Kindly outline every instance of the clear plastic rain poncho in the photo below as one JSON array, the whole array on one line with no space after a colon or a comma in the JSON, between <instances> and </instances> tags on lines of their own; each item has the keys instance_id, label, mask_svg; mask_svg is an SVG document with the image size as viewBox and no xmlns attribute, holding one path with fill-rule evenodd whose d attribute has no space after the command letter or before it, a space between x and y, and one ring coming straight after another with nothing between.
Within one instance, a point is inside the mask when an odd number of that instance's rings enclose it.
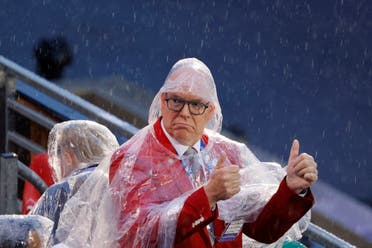
<instances>
[{"instance_id":1,"label":"clear plastic rain poncho","mask_svg":"<svg viewBox=\"0 0 372 248\"><path fill-rule=\"evenodd\" d=\"M65 202L75 193L76 193L81 185L104 157L111 154L119 145L116 138L108 128L100 124L93 121L83 120L70 120L55 125L50 132L48 142L48 153L49 163L52 168L56 183L47 189L29 213L45 216L54 221L53 235L58 225L60 212L63 210ZM55 242L54 237L51 242Z\"/></svg>"},{"instance_id":2,"label":"clear plastic rain poncho","mask_svg":"<svg viewBox=\"0 0 372 248\"><path fill-rule=\"evenodd\" d=\"M49 219L42 216L30 215L0 215L0 247L15 248L21 248L46 247L48 241L50 236L53 225L53 221L49 220Z\"/></svg>"},{"instance_id":3,"label":"clear plastic rain poncho","mask_svg":"<svg viewBox=\"0 0 372 248\"><path fill-rule=\"evenodd\" d=\"M68 201L61 215L59 227L56 234L61 242L60 246L75 247L173 247L175 241L177 221L186 200L189 196L207 182L222 153L228 155L227 163L236 164L241 167L241 192L231 198L217 203L219 214L218 218L228 223L236 219L241 219L245 222L251 222L256 218L265 204L276 191L285 174L285 170L276 164L266 164L259 161L245 144L233 141L219 134L222 124L222 115L213 78L207 66L200 61L192 58L179 61L173 66L162 87L156 95L150 108L149 117L149 125L141 130L114 153L111 159L107 158L102 162L82 186L77 194ZM204 133L208 136L208 141L198 155L198 160L202 164L205 175L204 180L192 182L181 163L184 158L166 148L157 137L157 131L154 127L162 115L161 110L161 94L166 93L189 93L196 97L200 97L214 107L215 112L213 118L208 122ZM286 239L300 239L302 231L306 230L310 215L306 215L285 234L287 235L274 244L279 246ZM249 247L266 246L256 242ZM116 165L116 172L112 173L112 166Z\"/></svg>"},{"instance_id":4,"label":"clear plastic rain poncho","mask_svg":"<svg viewBox=\"0 0 372 248\"><path fill-rule=\"evenodd\" d=\"M87 120L71 120L56 124L49 133L48 140L48 161L52 168L53 172L54 181L58 182L63 178L71 174L75 170L94 164L98 164L106 155L114 150L119 146L116 138L112 132L106 127L96 122Z\"/></svg>"}]
</instances>

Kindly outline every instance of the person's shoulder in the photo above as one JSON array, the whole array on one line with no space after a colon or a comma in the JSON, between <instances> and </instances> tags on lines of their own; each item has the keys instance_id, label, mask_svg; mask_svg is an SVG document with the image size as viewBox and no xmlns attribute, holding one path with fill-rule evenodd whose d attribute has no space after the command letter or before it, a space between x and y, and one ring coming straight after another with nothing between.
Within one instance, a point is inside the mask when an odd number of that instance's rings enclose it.
<instances>
[{"instance_id":1,"label":"person's shoulder","mask_svg":"<svg viewBox=\"0 0 372 248\"><path fill-rule=\"evenodd\" d=\"M58 192L65 191L63 192L68 192L69 190L68 176L67 178L63 178L63 179L47 188L46 193L50 195L54 195Z\"/></svg>"},{"instance_id":2,"label":"person's shoulder","mask_svg":"<svg viewBox=\"0 0 372 248\"><path fill-rule=\"evenodd\" d=\"M60 201L60 199L67 195L69 191L69 186L62 178L62 181L58 182L47 188L47 189L41 196L31 212L31 213L45 216L45 212L46 212L55 207L53 207L55 203Z\"/></svg>"},{"instance_id":3,"label":"person's shoulder","mask_svg":"<svg viewBox=\"0 0 372 248\"><path fill-rule=\"evenodd\" d=\"M152 130L150 125L143 128L139 131L133 136L114 151L112 157L111 161L114 161L118 159L123 157L126 153L133 151L133 152L137 152L142 149L142 146L150 144L149 139L153 139Z\"/></svg>"},{"instance_id":4,"label":"person's shoulder","mask_svg":"<svg viewBox=\"0 0 372 248\"><path fill-rule=\"evenodd\" d=\"M73 172L68 178L67 180L69 180L69 178L72 178L76 176L82 176L82 175L91 173L98 165L99 164L91 164L93 165L89 165L83 168L78 169Z\"/></svg>"},{"instance_id":5,"label":"person's shoulder","mask_svg":"<svg viewBox=\"0 0 372 248\"><path fill-rule=\"evenodd\" d=\"M244 144L226 136L220 133L218 133L208 129L206 129L204 135L206 135L208 137L208 141L214 143L229 144L240 145L244 145Z\"/></svg>"},{"instance_id":6,"label":"person's shoulder","mask_svg":"<svg viewBox=\"0 0 372 248\"><path fill-rule=\"evenodd\" d=\"M127 144L125 143L117 149L114 151L111 157L111 163L113 163L122 159L126 152L128 148L128 146L124 144Z\"/></svg>"}]
</instances>

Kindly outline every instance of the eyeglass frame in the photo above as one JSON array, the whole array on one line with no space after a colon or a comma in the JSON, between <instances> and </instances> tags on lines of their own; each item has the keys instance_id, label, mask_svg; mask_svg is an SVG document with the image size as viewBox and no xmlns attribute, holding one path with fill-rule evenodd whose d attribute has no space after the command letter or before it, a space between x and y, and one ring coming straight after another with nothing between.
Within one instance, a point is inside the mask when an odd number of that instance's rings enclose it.
<instances>
[{"instance_id":1,"label":"eyeglass frame","mask_svg":"<svg viewBox=\"0 0 372 248\"><path fill-rule=\"evenodd\" d=\"M166 99L165 97L166 104L168 109L175 112L181 112L185 105L186 104L188 105L188 109L191 115L203 115L208 107L209 107L209 102L205 103L203 103L199 101L188 101L179 97L167 97ZM169 106L169 102L170 100L174 101L175 100L179 101L182 105L183 106L179 108L179 110L172 108ZM200 104L200 107L203 107L203 110L199 113L194 113L191 109L190 104Z\"/></svg>"}]
</instances>

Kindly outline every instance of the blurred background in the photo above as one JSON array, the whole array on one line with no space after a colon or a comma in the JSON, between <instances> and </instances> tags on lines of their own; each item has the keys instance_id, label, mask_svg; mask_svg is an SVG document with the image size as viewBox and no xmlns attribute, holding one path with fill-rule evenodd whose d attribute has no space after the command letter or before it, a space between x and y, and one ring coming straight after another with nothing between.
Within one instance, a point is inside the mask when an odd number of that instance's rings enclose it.
<instances>
[{"instance_id":1,"label":"blurred background","mask_svg":"<svg viewBox=\"0 0 372 248\"><path fill-rule=\"evenodd\" d=\"M274 160L285 165L292 140L296 138L300 140L301 150L313 155L318 163L321 180L360 202L372 206L372 165L372 35L372 1L363 0L322 1L318 0L297 1L293 0L259 1L125 1L80 1L72 0L58 1L46 0L40 1L0 0L0 54L64 87L68 88L93 101L99 97L99 104L115 113L124 105L128 106L140 116L134 123L139 127L146 124L147 109L152 97L161 86L171 66L178 60L185 57L197 57L207 64L214 76L224 117L224 131L243 141L263 160ZM132 86L138 90L141 101L123 97ZM57 69L43 67L43 60L51 58L57 61ZM91 95L92 88L96 94Z\"/></svg>"}]
</instances>

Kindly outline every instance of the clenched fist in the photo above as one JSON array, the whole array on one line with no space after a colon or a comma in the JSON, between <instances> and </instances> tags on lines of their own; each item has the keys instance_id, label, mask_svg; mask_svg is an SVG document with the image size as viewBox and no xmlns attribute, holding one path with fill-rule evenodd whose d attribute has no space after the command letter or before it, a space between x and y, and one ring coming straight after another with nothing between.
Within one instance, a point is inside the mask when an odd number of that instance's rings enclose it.
<instances>
[{"instance_id":1,"label":"clenched fist","mask_svg":"<svg viewBox=\"0 0 372 248\"><path fill-rule=\"evenodd\" d=\"M204 187L211 209L220 200L225 200L230 198L236 194L240 191L240 176L239 172L240 168L236 165L225 166L226 160L226 155L222 155L217 164L208 182Z\"/></svg>"}]
</instances>

